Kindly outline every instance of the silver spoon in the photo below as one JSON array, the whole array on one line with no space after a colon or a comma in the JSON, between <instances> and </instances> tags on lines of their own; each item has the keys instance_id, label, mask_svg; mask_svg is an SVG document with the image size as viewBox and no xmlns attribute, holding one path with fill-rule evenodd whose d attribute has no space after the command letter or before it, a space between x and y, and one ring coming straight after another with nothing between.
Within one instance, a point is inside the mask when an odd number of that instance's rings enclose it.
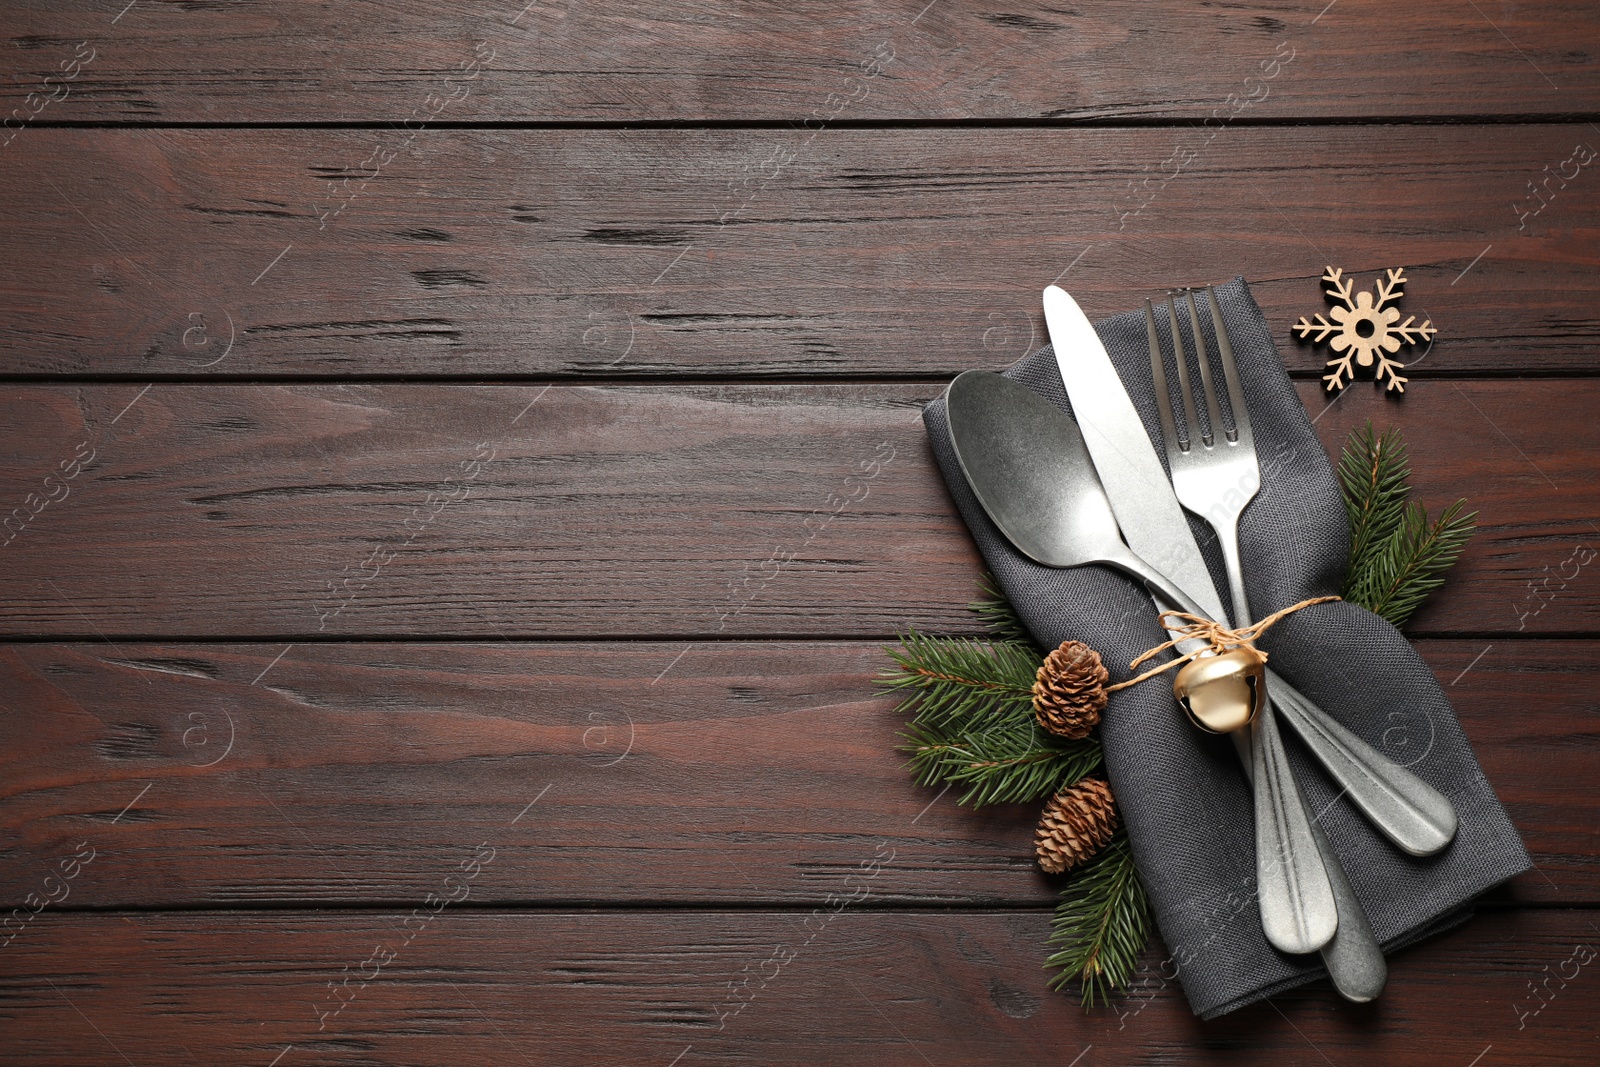
<instances>
[{"instance_id":1,"label":"silver spoon","mask_svg":"<svg viewBox=\"0 0 1600 1067\"><path fill-rule=\"evenodd\" d=\"M1106 564L1138 579L1172 605L1202 617L1207 613L1122 542L1121 532L1077 425L1027 387L992 373L971 370L957 377L945 394L951 435L964 475L990 518L1021 552L1042 565L1059 568ZM1334 939L1339 919L1331 885L1278 735L1265 731L1264 773L1253 774L1247 749L1239 748L1247 776L1254 778L1257 879L1263 929L1269 942L1286 953L1303 954L1316 951Z\"/></svg>"}]
</instances>

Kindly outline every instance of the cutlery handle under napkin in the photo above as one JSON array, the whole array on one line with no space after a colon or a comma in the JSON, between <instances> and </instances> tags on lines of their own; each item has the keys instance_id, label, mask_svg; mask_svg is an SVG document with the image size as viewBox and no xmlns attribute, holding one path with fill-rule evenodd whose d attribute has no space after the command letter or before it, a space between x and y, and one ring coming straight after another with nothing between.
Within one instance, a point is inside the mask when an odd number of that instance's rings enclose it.
<instances>
[{"instance_id":1,"label":"cutlery handle under napkin","mask_svg":"<svg viewBox=\"0 0 1600 1067\"><path fill-rule=\"evenodd\" d=\"M1319 762L1378 830L1403 851L1415 856L1431 856L1446 847L1455 835L1458 818L1449 800L1411 772L1381 754L1327 714L1268 669L1268 689L1286 719Z\"/></svg>"}]
</instances>

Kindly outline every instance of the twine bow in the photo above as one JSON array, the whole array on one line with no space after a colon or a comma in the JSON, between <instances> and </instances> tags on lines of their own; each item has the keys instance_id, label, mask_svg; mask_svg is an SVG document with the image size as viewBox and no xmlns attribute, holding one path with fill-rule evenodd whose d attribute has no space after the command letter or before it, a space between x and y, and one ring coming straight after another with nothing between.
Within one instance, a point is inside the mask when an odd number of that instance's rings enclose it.
<instances>
[{"instance_id":1,"label":"twine bow","mask_svg":"<svg viewBox=\"0 0 1600 1067\"><path fill-rule=\"evenodd\" d=\"M1107 693L1130 687L1205 654L1218 654L1241 647L1249 648L1265 662L1267 653L1256 648L1254 643L1268 628L1285 617L1306 607L1342 599L1338 596L1325 596L1304 600L1274 613L1252 624L1236 628L1229 628L1213 620L1182 611L1164 611L1157 617L1162 627L1178 636L1145 652L1128 665L1132 669L1165 651L1191 639L1202 639L1206 644L1126 681L1105 687Z\"/></svg>"}]
</instances>

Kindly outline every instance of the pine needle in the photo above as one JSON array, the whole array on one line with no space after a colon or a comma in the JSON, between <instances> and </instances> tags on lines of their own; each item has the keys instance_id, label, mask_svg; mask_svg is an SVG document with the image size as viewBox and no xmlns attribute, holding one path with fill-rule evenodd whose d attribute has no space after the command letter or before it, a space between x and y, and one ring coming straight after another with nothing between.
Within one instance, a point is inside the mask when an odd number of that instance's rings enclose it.
<instances>
[{"instance_id":1,"label":"pine needle","mask_svg":"<svg viewBox=\"0 0 1600 1067\"><path fill-rule=\"evenodd\" d=\"M1431 592L1443 585L1445 573L1456 563L1475 528L1476 512L1464 515L1465 500L1457 500L1430 524L1424 507L1414 504L1407 507L1400 528L1376 548L1352 598L1398 627L1406 622Z\"/></svg>"},{"instance_id":2,"label":"pine needle","mask_svg":"<svg viewBox=\"0 0 1600 1067\"><path fill-rule=\"evenodd\" d=\"M996 640L1024 644L1037 649L1037 644L1009 601L1000 590L992 574L986 572L979 578L980 598L969 603L969 607L982 621L992 638Z\"/></svg>"},{"instance_id":3,"label":"pine needle","mask_svg":"<svg viewBox=\"0 0 1600 1067\"><path fill-rule=\"evenodd\" d=\"M984 641L967 638L931 636L912 631L902 637L900 647L885 649L897 669L884 672L879 684L905 695L901 707L918 722L945 726L956 723L974 727L995 719L1031 718L1032 685L1042 658L1031 645L1007 641Z\"/></svg>"},{"instance_id":4,"label":"pine needle","mask_svg":"<svg viewBox=\"0 0 1600 1067\"><path fill-rule=\"evenodd\" d=\"M1073 980L1081 981L1083 1004L1087 1011L1098 1000L1107 1004L1113 991L1126 989L1149 935L1150 920L1146 895L1136 869L1125 833L1119 832L1101 853L1078 871L1064 890L1052 921L1053 930L1048 944L1061 947L1047 959L1046 966L1060 971L1048 981L1051 988L1059 989Z\"/></svg>"},{"instance_id":5,"label":"pine needle","mask_svg":"<svg viewBox=\"0 0 1600 1067\"><path fill-rule=\"evenodd\" d=\"M1037 727L1030 713L1026 721L997 720L977 729L959 725L913 721L902 735L906 742L901 749L911 754L909 765L918 784L931 785L944 782L967 787L958 803L974 806L1035 801L1051 796L1067 785L1075 783L1101 763L1101 750L1097 739L1070 740L1056 737Z\"/></svg>"},{"instance_id":6,"label":"pine needle","mask_svg":"<svg viewBox=\"0 0 1600 1067\"><path fill-rule=\"evenodd\" d=\"M975 806L1040 800L1073 783L1098 766L1102 757L1098 740L1067 740L1038 728L1032 706L1032 685L1043 656L1030 642L928 636L913 631L904 636L899 647L885 650L897 666L880 677L880 684L905 695L900 708L911 716L901 749L910 754L909 766L918 784L949 783L965 787L959 803Z\"/></svg>"},{"instance_id":7,"label":"pine needle","mask_svg":"<svg viewBox=\"0 0 1600 1067\"><path fill-rule=\"evenodd\" d=\"M1410 471L1404 439L1398 429L1391 429L1376 437L1370 422L1363 430L1353 431L1342 452L1338 471L1350 526L1350 560L1341 596L1365 607L1399 627L1413 615L1429 594L1443 584L1445 574L1458 560L1473 531L1476 512L1463 515L1465 500L1456 501L1431 524L1422 506L1408 503Z\"/></svg>"},{"instance_id":8,"label":"pine needle","mask_svg":"<svg viewBox=\"0 0 1600 1067\"><path fill-rule=\"evenodd\" d=\"M1410 471L1405 443L1398 429L1391 429L1376 437L1370 419L1364 429L1352 432L1342 451L1338 471L1349 521L1350 549L1348 574L1365 572L1373 546L1384 542L1400 527L1409 490L1408 483Z\"/></svg>"}]
</instances>

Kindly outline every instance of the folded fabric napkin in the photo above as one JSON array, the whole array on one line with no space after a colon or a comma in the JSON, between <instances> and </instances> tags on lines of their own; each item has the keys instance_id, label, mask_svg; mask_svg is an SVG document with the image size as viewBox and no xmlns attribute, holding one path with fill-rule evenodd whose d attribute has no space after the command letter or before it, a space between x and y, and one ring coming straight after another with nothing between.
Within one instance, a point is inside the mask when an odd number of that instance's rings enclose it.
<instances>
[{"instance_id":1,"label":"folded fabric napkin","mask_svg":"<svg viewBox=\"0 0 1600 1067\"><path fill-rule=\"evenodd\" d=\"M1275 625L1260 641L1276 671L1345 726L1443 792L1460 817L1453 844L1431 858L1405 856L1372 828L1283 725L1290 758L1312 814L1318 815L1385 950L1396 948L1466 919L1470 898L1532 866L1520 839L1486 780L1434 675L1397 628L1355 604L1336 602L1303 609ZM1326 974L1319 957L1281 954L1265 940L1256 903L1253 805L1230 740L1201 734L1181 714L1166 675L1112 694L1101 726L1106 768L1155 917L1193 1011L1208 1019ZM1216 289L1250 406L1263 488L1241 518L1240 537L1249 600L1258 617L1305 599L1338 592L1347 563L1349 533L1338 482L1246 284L1241 277ZM1021 555L992 524L966 482L952 446L942 397L923 411L932 448L954 501L1001 588L1043 648L1076 638L1099 650L1115 682L1130 677L1129 661L1167 639L1143 586L1105 566L1047 569ZM1164 461L1143 310L1117 315L1095 326ZM1049 346L1027 356L1006 372L1070 415L1072 411ZM1188 516L1223 601L1227 602L1225 570L1210 527ZM1208 316L1202 316L1207 348L1216 351Z\"/></svg>"}]
</instances>

